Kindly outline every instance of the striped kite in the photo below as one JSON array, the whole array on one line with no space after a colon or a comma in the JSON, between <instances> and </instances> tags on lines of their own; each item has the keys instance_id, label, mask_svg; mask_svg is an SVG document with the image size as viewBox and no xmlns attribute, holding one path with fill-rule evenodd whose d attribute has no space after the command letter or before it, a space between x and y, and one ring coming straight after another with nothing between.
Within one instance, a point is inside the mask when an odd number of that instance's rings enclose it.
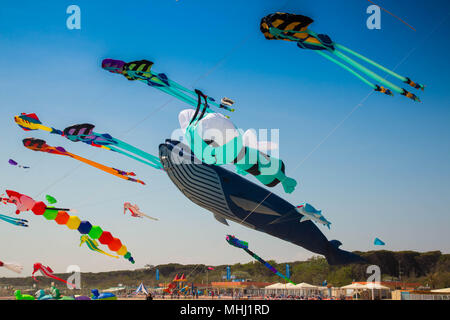
<instances>
[{"instance_id":1,"label":"striped kite","mask_svg":"<svg viewBox=\"0 0 450 320\"><path fill-rule=\"evenodd\" d=\"M30 150L44 152L58 155L67 156L85 163L103 171L111 174L122 179L130 181L139 183L145 185L143 181L129 177L132 176L136 176L136 174L132 172L128 172L113 168L109 167L103 165L76 155L67 151L62 147L53 147L48 145L44 140L32 138L27 138L23 140L24 146Z\"/></svg>"},{"instance_id":2,"label":"striped kite","mask_svg":"<svg viewBox=\"0 0 450 320\"><path fill-rule=\"evenodd\" d=\"M388 69L352 50L331 40L330 36L323 34L318 34L307 28L308 26L315 21L307 16L279 12L268 15L261 20L260 29L267 40L283 40L296 42L299 48L312 50L346 70L376 91L384 93L393 96L393 91L420 103L420 99L414 94L390 82L343 53L343 51L363 61L414 88L424 90L425 86L421 84L414 82L410 78L402 76ZM378 82L380 85L373 83L359 73L362 73Z\"/></svg>"},{"instance_id":3,"label":"striped kite","mask_svg":"<svg viewBox=\"0 0 450 320\"><path fill-rule=\"evenodd\" d=\"M119 153L157 169L162 170L162 166L160 163L159 158L141 150L131 145L113 137L107 133L100 134L93 131L95 126L91 124L78 124L70 126L61 131L61 130L50 127L44 126L35 113L28 114L22 113L21 115L13 117L15 121L24 131L41 130L49 132L51 134L56 134L66 138L74 142L78 142L80 141L92 146Z\"/></svg>"}]
</instances>

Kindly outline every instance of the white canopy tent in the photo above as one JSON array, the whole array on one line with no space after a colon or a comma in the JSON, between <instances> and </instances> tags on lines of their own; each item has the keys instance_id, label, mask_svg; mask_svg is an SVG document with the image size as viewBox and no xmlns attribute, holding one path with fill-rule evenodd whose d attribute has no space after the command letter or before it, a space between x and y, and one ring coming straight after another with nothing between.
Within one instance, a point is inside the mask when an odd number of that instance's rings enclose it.
<instances>
[{"instance_id":1,"label":"white canopy tent","mask_svg":"<svg viewBox=\"0 0 450 320\"><path fill-rule=\"evenodd\" d=\"M348 290L352 290L352 296L354 292L355 293L357 294L360 292L358 291L367 290L366 286L359 283L352 283L352 284L345 286L341 287L341 289L344 289L348 293L347 289Z\"/></svg>"},{"instance_id":2,"label":"white canopy tent","mask_svg":"<svg viewBox=\"0 0 450 320\"><path fill-rule=\"evenodd\" d=\"M319 292L319 287L303 282L293 286L294 292L294 294L301 296L310 296L311 294L315 294Z\"/></svg>"},{"instance_id":3,"label":"white canopy tent","mask_svg":"<svg viewBox=\"0 0 450 320\"><path fill-rule=\"evenodd\" d=\"M431 290L431 292L436 293L449 293L450 295L450 288L445 288L441 289Z\"/></svg>"}]
</instances>

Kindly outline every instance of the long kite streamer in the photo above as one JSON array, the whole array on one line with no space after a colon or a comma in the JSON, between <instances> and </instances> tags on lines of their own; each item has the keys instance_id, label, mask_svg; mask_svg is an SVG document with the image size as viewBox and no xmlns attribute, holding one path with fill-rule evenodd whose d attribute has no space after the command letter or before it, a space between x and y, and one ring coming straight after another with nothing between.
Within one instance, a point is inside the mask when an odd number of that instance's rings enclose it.
<instances>
[{"instance_id":1,"label":"long kite streamer","mask_svg":"<svg viewBox=\"0 0 450 320\"><path fill-rule=\"evenodd\" d=\"M147 60L140 60L127 63L121 60L107 59L102 60L102 68L112 73L121 74L131 81L137 80L145 83L150 86L158 89L192 106L203 105L208 113L212 106L232 112L236 110L229 107L234 104L234 101L226 97L222 99L220 104L216 102L214 98L207 96L197 89L193 91L186 88L171 80L163 73L155 73L151 71L151 69L154 63Z\"/></svg>"},{"instance_id":2,"label":"long kite streamer","mask_svg":"<svg viewBox=\"0 0 450 320\"><path fill-rule=\"evenodd\" d=\"M143 181L129 177L131 176L135 176L135 173L131 172L128 172L106 166L84 158L74 154L67 151L62 147L53 147L48 145L44 140L32 138L27 138L23 140L24 146L30 150L44 152L58 155L67 156L77 160L83 162L96 168L120 178L130 181L139 183L145 185Z\"/></svg>"},{"instance_id":3,"label":"long kite streamer","mask_svg":"<svg viewBox=\"0 0 450 320\"><path fill-rule=\"evenodd\" d=\"M331 40L328 35L318 34L311 30L308 30L308 26L315 21L307 16L276 12L261 19L260 29L267 40L283 40L296 42L299 48L312 50L327 59L333 62L353 75L371 87L376 91L384 93L388 95L393 95L392 91L407 97L420 103L420 99L414 94L390 82L343 53L343 51L361 60L416 89L424 90L425 86L415 82L409 78L398 74L384 67L372 60L350 49ZM373 83L359 73L362 73L384 86Z\"/></svg>"},{"instance_id":4,"label":"long kite streamer","mask_svg":"<svg viewBox=\"0 0 450 320\"><path fill-rule=\"evenodd\" d=\"M227 235L226 237L226 241L231 245L235 247L243 249L246 252L256 260L263 264L265 266L275 274L289 282L295 285L295 283L293 282L287 277L280 272L267 262L250 250L248 248L248 243L244 241L240 240L235 237L231 235Z\"/></svg>"},{"instance_id":5,"label":"long kite streamer","mask_svg":"<svg viewBox=\"0 0 450 320\"><path fill-rule=\"evenodd\" d=\"M28 227L28 221L24 219L22 219L10 217L6 215L0 214L0 220L7 222L14 225L24 227Z\"/></svg>"},{"instance_id":6,"label":"long kite streamer","mask_svg":"<svg viewBox=\"0 0 450 320\"><path fill-rule=\"evenodd\" d=\"M23 266L16 263L9 263L0 261L0 267L3 267L9 270L19 274L22 272L23 268Z\"/></svg>"},{"instance_id":7,"label":"long kite streamer","mask_svg":"<svg viewBox=\"0 0 450 320\"><path fill-rule=\"evenodd\" d=\"M35 276L36 271L37 272L40 272L44 277L52 279L65 283L74 287L75 287L75 285L64 280L56 276L55 276L53 271L49 266L45 266L41 263L35 263L33 267L33 269L32 278L36 281L38 281Z\"/></svg>"},{"instance_id":8,"label":"long kite streamer","mask_svg":"<svg viewBox=\"0 0 450 320\"><path fill-rule=\"evenodd\" d=\"M86 244L90 250L106 255L113 258L120 258L117 256L111 255L100 249L96 240L90 239L88 235L82 235L80 238L80 248L85 242Z\"/></svg>"},{"instance_id":9,"label":"long kite streamer","mask_svg":"<svg viewBox=\"0 0 450 320\"><path fill-rule=\"evenodd\" d=\"M60 225L65 225L72 230L76 230L83 235L88 235L90 239L97 240L103 245L107 245L110 250L117 253L120 256L122 256L133 264L135 263L134 259L131 255L126 246L122 244L121 240L114 237L109 231L103 231L101 227L93 225L88 221L82 221L79 217L69 215L66 210L51 207L47 207L45 203L41 201L36 201L28 196L12 190L5 190L9 198L0 198L3 203L8 203L16 205L16 213L31 211L36 215L41 216L48 220L53 220Z\"/></svg>"},{"instance_id":10,"label":"long kite streamer","mask_svg":"<svg viewBox=\"0 0 450 320\"><path fill-rule=\"evenodd\" d=\"M118 139L114 138L109 133L100 134L93 131L95 126L91 124L79 124L70 126L62 130L57 129L43 125L38 116L34 113L27 114L23 113L21 115L13 117L15 121L24 131L41 130L64 137L74 142L78 142L80 141L92 146L119 153L157 169L163 169L158 157L154 156Z\"/></svg>"}]
</instances>

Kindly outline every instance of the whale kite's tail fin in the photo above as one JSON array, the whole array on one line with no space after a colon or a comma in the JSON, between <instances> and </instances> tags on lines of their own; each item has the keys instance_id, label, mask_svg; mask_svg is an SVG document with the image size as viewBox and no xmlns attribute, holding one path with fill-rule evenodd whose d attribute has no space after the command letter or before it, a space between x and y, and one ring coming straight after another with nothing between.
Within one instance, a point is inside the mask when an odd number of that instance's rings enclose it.
<instances>
[{"instance_id":1,"label":"whale kite's tail fin","mask_svg":"<svg viewBox=\"0 0 450 320\"><path fill-rule=\"evenodd\" d=\"M351 252L345 251L338 248L343 244L337 240L330 240L329 243L328 253L326 257L327 262L331 265L341 265L355 263L362 263L367 261L358 255Z\"/></svg>"}]
</instances>

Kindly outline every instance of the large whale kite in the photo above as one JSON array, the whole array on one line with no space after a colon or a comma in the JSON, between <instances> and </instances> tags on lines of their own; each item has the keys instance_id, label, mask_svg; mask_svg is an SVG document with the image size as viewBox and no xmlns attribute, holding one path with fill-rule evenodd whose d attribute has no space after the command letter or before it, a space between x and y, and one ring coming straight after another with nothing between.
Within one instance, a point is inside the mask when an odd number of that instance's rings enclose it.
<instances>
[{"instance_id":1,"label":"large whale kite","mask_svg":"<svg viewBox=\"0 0 450 320\"><path fill-rule=\"evenodd\" d=\"M166 173L179 190L190 200L201 207L212 212L216 220L226 225L230 220L255 230L263 232L292 243L318 254L324 255L330 265L334 265L363 262L363 258L353 253L338 249L341 244L338 240L329 241L312 221L300 222L301 215L296 207L264 188L220 166L208 165L203 163L196 158L188 147L179 141L167 140L159 146L159 156Z\"/></svg>"}]
</instances>

